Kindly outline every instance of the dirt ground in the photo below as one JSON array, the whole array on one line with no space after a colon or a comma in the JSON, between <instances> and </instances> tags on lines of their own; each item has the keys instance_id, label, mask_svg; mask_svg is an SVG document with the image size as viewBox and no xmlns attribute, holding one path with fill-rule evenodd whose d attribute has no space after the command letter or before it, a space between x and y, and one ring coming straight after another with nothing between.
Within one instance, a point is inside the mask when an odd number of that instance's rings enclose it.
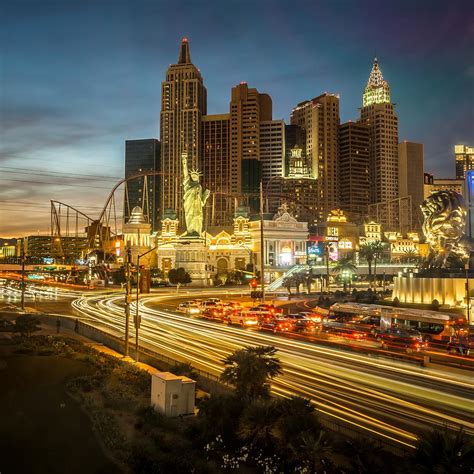
<instances>
[{"instance_id":1,"label":"dirt ground","mask_svg":"<svg viewBox=\"0 0 474 474\"><path fill-rule=\"evenodd\" d=\"M66 382L69 378L88 374L89 367L83 362L56 356L24 355L16 354L14 346L3 343L0 348L0 470L1 474L20 473L38 474L71 473L104 473L119 472L119 468L105 455L92 429L91 421L78 404L67 395L65 388Z\"/></svg>"}]
</instances>

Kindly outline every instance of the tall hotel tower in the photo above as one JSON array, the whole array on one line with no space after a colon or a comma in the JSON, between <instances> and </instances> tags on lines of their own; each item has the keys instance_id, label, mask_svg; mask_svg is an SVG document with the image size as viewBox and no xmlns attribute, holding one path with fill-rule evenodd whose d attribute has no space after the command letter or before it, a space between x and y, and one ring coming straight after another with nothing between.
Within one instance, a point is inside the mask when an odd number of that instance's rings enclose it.
<instances>
[{"instance_id":1,"label":"tall hotel tower","mask_svg":"<svg viewBox=\"0 0 474 474\"><path fill-rule=\"evenodd\" d=\"M207 104L207 92L200 72L191 62L188 39L183 37L181 45L178 63L169 67L166 74L166 79L162 84L162 92L160 124L161 158L161 169L165 174L161 180L161 205L163 210L170 209L175 210L183 226L184 220L182 201L183 197L181 182L182 170L181 153L187 152L189 165L194 168L198 167L198 160L201 142L201 117L206 114Z\"/></svg>"},{"instance_id":2,"label":"tall hotel tower","mask_svg":"<svg viewBox=\"0 0 474 474\"><path fill-rule=\"evenodd\" d=\"M398 120L394 110L394 105L391 101L389 84L384 80L376 57L363 96L363 106L361 110L361 120L369 126L369 165L370 187L371 192L370 199L371 204L380 203L388 203L397 200L399 196L398 172ZM387 226L392 226L393 222L385 222ZM389 212L387 217L393 214Z\"/></svg>"},{"instance_id":3,"label":"tall hotel tower","mask_svg":"<svg viewBox=\"0 0 474 474\"><path fill-rule=\"evenodd\" d=\"M306 133L306 147L305 154L310 168L311 178L317 179L317 194L316 198L318 203L317 219L325 221L330 211L339 208L339 159L338 134L340 121L339 116L339 95L325 93L315 98L299 103L292 111L290 117L291 124L300 126Z\"/></svg>"}]
</instances>

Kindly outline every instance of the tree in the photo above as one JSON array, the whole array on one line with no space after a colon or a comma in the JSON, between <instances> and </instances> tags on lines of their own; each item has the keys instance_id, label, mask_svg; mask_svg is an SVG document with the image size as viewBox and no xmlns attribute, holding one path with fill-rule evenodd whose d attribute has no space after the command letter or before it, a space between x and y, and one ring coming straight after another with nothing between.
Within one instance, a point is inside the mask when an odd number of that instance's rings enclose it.
<instances>
[{"instance_id":1,"label":"tree","mask_svg":"<svg viewBox=\"0 0 474 474\"><path fill-rule=\"evenodd\" d=\"M416 467L416 472L422 474L434 473L443 474L458 474L470 472L474 463L474 445L471 439L466 436L462 428L458 431L454 433L445 428L444 430L433 430L424 434L419 439L416 450L412 458L412 462Z\"/></svg>"},{"instance_id":2,"label":"tree","mask_svg":"<svg viewBox=\"0 0 474 474\"><path fill-rule=\"evenodd\" d=\"M315 412L315 408L309 399L296 396L291 397L278 399L275 406L275 411L278 418L275 424L274 432L280 446L284 450L290 448L296 452L300 443L299 436L303 433L309 433L316 436L320 430L320 424Z\"/></svg>"},{"instance_id":3,"label":"tree","mask_svg":"<svg viewBox=\"0 0 474 474\"><path fill-rule=\"evenodd\" d=\"M333 273L336 273L342 279L345 292L347 289L347 283L345 275L349 275L349 282L352 278L352 274L356 272L357 268L353 261L353 257L351 254L346 256L339 259L336 265L333 269Z\"/></svg>"},{"instance_id":4,"label":"tree","mask_svg":"<svg viewBox=\"0 0 474 474\"><path fill-rule=\"evenodd\" d=\"M38 319L28 314L20 315L15 319L14 331L19 333L23 336L29 337L33 332L41 331L40 324Z\"/></svg>"},{"instance_id":5,"label":"tree","mask_svg":"<svg viewBox=\"0 0 474 474\"><path fill-rule=\"evenodd\" d=\"M198 416L202 430L204 439L208 441L214 440L218 435L223 436L226 442L232 444L236 442L236 436L238 429L238 425L241 414L244 407L243 401L238 397L233 394L213 394L212 396L206 397L200 402Z\"/></svg>"},{"instance_id":6,"label":"tree","mask_svg":"<svg viewBox=\"0 0 474 474\"><path fill-rule=\"evenodd\" d=\"M362 245L359 250L359 255L367 261L369 273L369 284L371 289L373 281L372 275L372 263L375 267L375 274L376 272L376 264L378 257L379 259L383 250L383 243L380 241L374 241L372 242L368 242Z\"/></svg>"},{"instance_id":7,"label":"tree","mask_svg":"<svg viewBox=\"0 0 474 474\"><path fill-rule=\"evenodd\" d=\"M269 379L273 378L282 373L280 360L275 356L277 349L273 346L257 346L255 347L248 347L235 351L222 361L226 367L220 377L223 382L231 384L235 387L237 395L243 399L249 401L260 398L268 398L270 394L270 390Z\"/></svg>"},{"instance_id":8,"label":"tree","mask_svg":"<svg viewBox=\"0 0 474 474\"><path fill-rule=\"evenodd\" d=\"M382 242L378 240L371 243L372 246L374 250L374 279L376 283L377 277L377 260L382 258L382 255L384 247L383 242Z\"/></svg>"},{"instance_id":9,"label":"tree","mask_svg":"<svg viewBox=\"0 0 474 474\"><path fill-rule=\"evenodd\" d=\"M403 252L403 259L408 263L415 262L415 263L419 260L419 256L416 250L414 249L408 249Z\"/></svg>"},{"instance_id":10,"label":"tree","mask_svg":"<svg viewBox=\"0 0 474 474\"><path fill-rule=\"evenodd\" d=\"M168 274L168 277L171 284L176 284L178 285L183 284L187 284L191 283L192 280L189 274L184 268L181 267L177 269L171 269Z\"/></svg>"},{"instance_id":11,"label":"tree","mask_svg":"<svg viewBox=\"0 0 474 474\"><path fill-rule=\"evenodd\" d=\"M283 286L287 289L289 297L290 295L291 297L291 287L293 286L294 282L291 276L289 277L284 278L283 282Z\"/></svg>"},{"instance_id":12,"label":"tree","mask_svg":"<svg viewBox=\"0 0 474 474\"><path fill-rule=\"evenodd\" d=\"M239 421L238 435L244 442L255 445L263 449L273 448L275 444L274 426L277 416L275 410L276 402L268 400L257 399L247 406L243 411Z\"/></svg>"}]
</instances>

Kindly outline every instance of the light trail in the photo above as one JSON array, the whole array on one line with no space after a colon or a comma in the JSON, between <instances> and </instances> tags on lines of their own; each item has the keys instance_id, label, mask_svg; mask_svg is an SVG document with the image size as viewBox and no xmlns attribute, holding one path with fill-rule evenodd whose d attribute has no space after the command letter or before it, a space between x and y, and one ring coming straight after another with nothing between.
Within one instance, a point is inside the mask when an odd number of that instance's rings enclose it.
<instances>
[{"instance_id":1,"label":"light trail","mask_svg":"<svg viewBox=\"0 0 474 474\"><path fill-rule=\"evenodd\" d=\"M454 429L462 425L468 434L474 434L473 379L467 380L457 375L449 375L435 370L408 365L401 362L389 360L376 360L372 357L356 353L350 354L344 351L255 331L232 327L197 319L170 311L151 308L146 305L177 297L165 295L140 299L139 305L142 322L140 332L140 346L153 350L178 360L189 361L197 368L218 377L223 368L222 359L235 350L250 345L275 345L284 370L284 374L273 381L272 388L274 393L284 396L298 394L310 398L320 412L340 423L347 424L408 447L413 447L418 432L427 427L446 426ZM124 322L123 295L115 296L93 295L80 298L73 302L73 307L88 319L89 323L120 337L124 334ZM136 309L134 302L131 309L132 316Z\"/></svg>"}]
</instances>

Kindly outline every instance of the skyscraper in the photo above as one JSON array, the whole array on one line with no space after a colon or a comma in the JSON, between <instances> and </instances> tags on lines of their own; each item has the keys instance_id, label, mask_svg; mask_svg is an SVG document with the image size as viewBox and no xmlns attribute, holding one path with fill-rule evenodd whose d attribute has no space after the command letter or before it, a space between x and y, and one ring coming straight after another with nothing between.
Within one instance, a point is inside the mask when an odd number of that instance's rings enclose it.
<instances>
[{"instance_id":1,"label":"skyscraper","mask_svg":"<svg viewBox=\"0 0 474 474\"><path fill-rule=\"evenodd\" d=\"M470 147L463 145L455 145L456 174L456 179L465 179L467 170L474 170L474 147Z\"/></svg>"},{"instance_id":2,"label":"skyscraper","mask_svg":"<svg viewBox=\"0 0 474 474\"><path fill-rule=\"evenodd\" d=\"M373 65L363 97L363 106L361 110L361 120L368 125L370 138L369 151L370 166L369 171L370 177L371 203L385 203L399 198L398 179L398 120L394 110L394 105L391 100L389 83L384 80L376 57Z\"/></svg>"},{"instance_id":3,"label":"skyscraper","mask_svg":"<svg viewBox=\"0 0 474 474\"><path fill-rule=\"evenodd\" d=\"M238 193L237 180L231 173L230 150L230 114L221 114L219 115L207 115L202 117L202 143L201 166L203 174L202 180L204 188L211 190L211 196L208 202L207 221L211 226L226 225L231 224L234 214L234 200L228 195Z\"/></svg>"},{"instance_id":4,"label":"skyscraper","mask_svg":"<svg viewBox=\"0 0 474 474\"><path fill-rule=\"evenodd\" d=\"M358 122L348 122L340 125L339 132L340 178L340 208L345 212L348 217L350 222L361 223L363 219L368 213L368 209L370 193L369 170L369 131L366 124Z\"/></svg>"},{"instance_id":5,"label":"skyscraper","mask_svg":"<svg viewBox=\"0 0 474 474\"><path fill-rule=\"evenodd\" d=\"M306 156L311 168L311 177L317 179L318 216L319 220L325 220L331 210L336 209L339 205L339 161L338 132L340 120L339 115L339 97L334 94L325 93L317 97L298 104L293 110L290 117L291 124L299 125L306 132Z\"/></svg>"},{"instance_id":6,"label":"skyscraper","mask_svg":"<svg viewBox=\"0 0 474 474\"><path fill-rule=\"evenodd\" d=\"M124 199L124 222L128 222L131 212L135 206L139 206L143 211L144 216L151 225L153 231L158 230L158 221L160 217L160 176L149 176L131 180L127 182ZM142 139L140 140L126 140L125 145L125 177L132 176L147 171L160 172L160 142L156 139Z\"/></svg>"},{"instance_id":7,"label":"skyscraper","mask_svg":"<svg viewBox=\"0 0 474 474\"><path fill-rule=\"evenodd\" d=\"M411 215L411 230L416 230L420 231L423 221L423 217L420 206L424 199L424 158L423 145L416 143L406 141L399 143L399 193L400 197L410 196L412 210Z\"/></svg>"},{"instance_id":8,"label":"skyscraper","mask_svg":"<svg viewBox=\"0 0 474 474\"><path fill-rule=\"evenodd\" d=\"M285 154L285 124L283 120L260 121L260 156L262 176L263 190L268 194L265 198L267 208L267 212L276 212L280 203L280 198L276 195L280 194L280 185L277 178L281 178L284 176Z\"/></svg>"},{"instance_id":9,"label":"skyscraper","mask_svg":"<svg viewBox=\"0 0 474 474\"><path fill-rule=\"evenodd\" d=\"M269 95L260 93L254 88L248 88L247 83L241 82L240 84L232 88L230 107L230 143L231 169L232 181L236 180L238 191L244 194L258 194L261 177L260 148L260 122L272 120L272 101ZM250 198L249 204L252 211L258 211L258 198Z\"/></svg>"},{"instance_id":10,"label":"skyscraper","mask_svg":"<svg viewBox=\"0 0 474 474\"><path fill-rule=\"evenodd\" d=\"M206 114L207 94L200 71L192 64L187 37L182 39L178 63L170 66L167 71L165 80L162 84L162 92L160 122L161 158L162 171L167 174L161 178L161 199L163 209L172 209L176 211L182 226L184 222L182 206L182 188L181 184L182 170L181 154L187 151L190 167L198 167L198 159L201 149L201 117Z\"/></svg>"}]
</instances>

